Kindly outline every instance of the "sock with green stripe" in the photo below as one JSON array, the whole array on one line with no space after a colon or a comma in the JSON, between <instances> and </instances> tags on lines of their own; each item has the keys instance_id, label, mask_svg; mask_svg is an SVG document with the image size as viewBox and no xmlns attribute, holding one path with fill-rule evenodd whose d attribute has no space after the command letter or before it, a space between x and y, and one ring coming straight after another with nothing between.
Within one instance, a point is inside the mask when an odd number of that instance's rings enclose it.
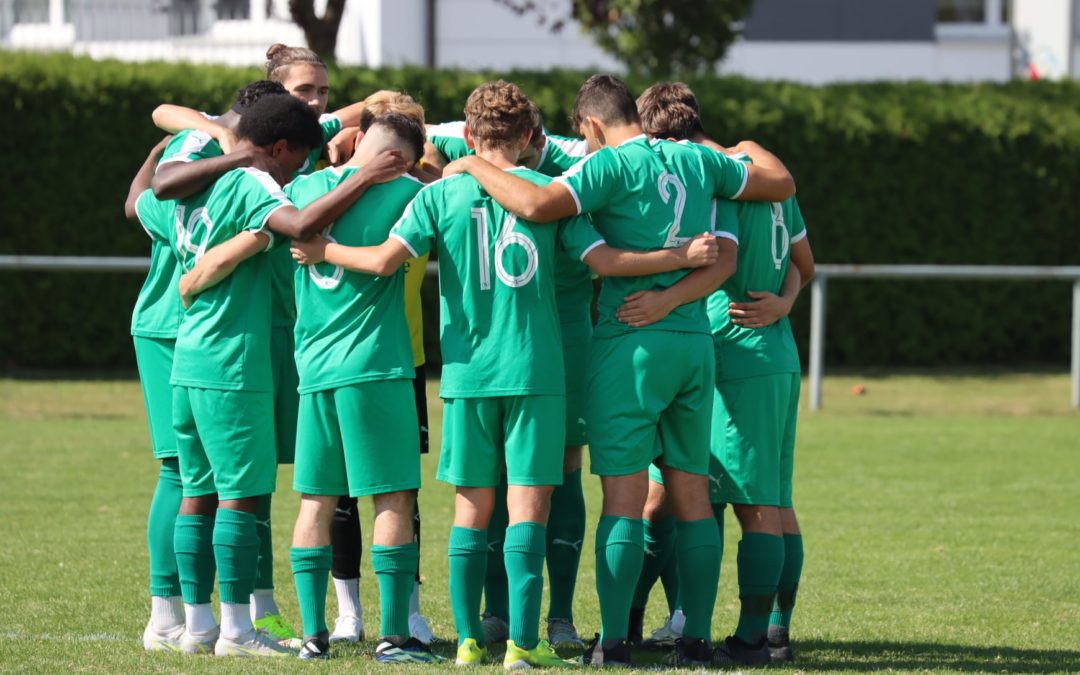
<instances>
[{"instance_id":1,"label":"sock with green stripe","mask_svg":"<svg viewBox=\"0 0 1080 675\"><path fill-rule=\"evenodd\" d=\"M459 645L466 639L471 638L483 645L483 632L480 625L480 605L488 559L487 530L452 526L448 543L449 561L449 586L452 614L457 632Z\"/></svg>"},{"instance_id":2,"label":"sock with green stripe","mask_svg":"<svg viewBox=\"0 0 1080 675\"><path fill-rule=\"evenodd\" d=\"M218 569L220 597L222 603L239 604L248 605L254 588L259 544L255 521L255 514L227 508L218 508L213 533L214 558Z\"/></svg>"},{"instance_id":3,"label":"sock with green stripe","mask_svg":"<svg viewBox=\"0 0 1080 675\"><path fill-rule=\"evenodd\" d=\"M739 592L741 608L738 625L735 635L746 643L756 644L765 637L773 604L784 562L784 542L782 537L758 532L746 532L740 542L737 558Z\"/></svg>"},{"instance_id":4,"label":"sock with green stripe","mask_svg":"<svg viewBox=\"0 0 1080 675\"><path fill-rule=\"evenodd\" d=\"M508 522L507 499L508 484L504 474L495 490L494 506L487 530L488 555L484 585L484 613L509 621L509 605L507 580L503 549Z\"/></svg>"},{"instance_id":5,"label":"sock with green stripe","mask_svg":"<svg viewBox=\"0 0 1080 675\"><path fill-rule=\"evenodd\" d=\"M550 599L548 617L563 619L573 623L573 601L585 529L585 505L581 480L581 469L563 474L563 483L553 491L547 529L547 568L550 586Z\"/></svg>"},{"instance_id":6,"label":"sock with green stripe","mask_svg":"<svg viewBox=\"0 0 1080 675\"><path fill-rule=\"evenodd\" d=\"M722 553L722 541L715 521L712 517L694 521L678 521L677 526L677 557L680 579L686 579L686 592L682 594L683 610L686 617L683 635L689 638L701 638L707 640L711 638L711 623L719 578Z\"/></svg>"},{"instance_id":7,"label":"sock with green stripe","mask_svg":"<svg viewBox=\"0 0 1080 675\"><path fill-rule=\"evenodd\" d=\"M640 576L644 557L644 533L641 519L615 516L602 516L597 527L595 543L596 557L596 581L601 613L601 634L605 647L609 647L616 641L626 638L633 592Z\"/></svg>"},{"instance_id":8,"label":"sock with green stripe","mask_svg":"<svg viewBox=\"0 0 1080 675\"><path fill-rule=\"evenodd\" d=\"M770 625L789 628L798 590L804 558L803 541L801 534L788 534L783 535L785 556L784 562L779 581L777 595L769 621Z\"/></svg>"},{"instance_id":9,"label":"sock with green stripe","mask_svg":"<svg viewBox=\"0 0 1080 675\"><path fill-rule=\"evenodd\" d=\"M508 581L510 618L509 625L509 639L522 649L530 650L536 647L539 637L539 620L543 591L543 571L546 548L546 527L536 522L519 522L507 528L504 555Z\"/></svg>"},{"instance_id":10,"label":"sock with green stripe","mask_svg":"<svg viewBox=\"0 0 1080 675\"><path fill-rule=\"evenodd\" d=\"M395 637L404 640L410 636L408 623L410 598L413 590L415 574L419 560L418 544L414 541L406 544L395 546L372 545L370 551L372 567L377 579L380 596L380 637Z\"/></svg>"},{"instance_id":11,"label":"sock with green stripe","mask_svg":"<svg viewBox=\"0 0 1080 675\"><path fill-rule=\"evenodd\" d=\"M176 520L174 538L174 548L183 599L185 604L194 605L202 605L210 603L214 586L215 570L215 560L213 544L214 517L199 515L177 515Z\"/></svg>"},{"instance_id":12,"label":"sock with green stripe","mask_svg":"<svg viewBox=\"0 0 1080 675\"><path fill-rule=\"evenodd\" d=\"M672 558L676 542L675 520L673 516L668 516L653 522L643 518L644 553L642 571L637 583L631 607L640 608L646 607L652 589L659 578L664 568Z\"/></svg>"},{"instance_id":13,"label":"sock with green stripe","mask_svg":"<svg viewBox=\"0 0 1080 675\"><path fill-rule=\"evenodd\" d=\"M331 545L317 547L290 547L290 562L297 594L298 604L300 610L305 638L318 637L325 640L328 634L325 616L326 599L333 556Z\"/></svg>"},{"instance_id":14,"label":"sock with green stripe","mask_svg":"<svg viewBox=\"0 0 1080 675\"><path fill-rule=\"evenodd\" d=\"M147 540L149 559L150 595L165 598L179 596L181 591L176 555L174 546L176 523L182 498L182 487L177 458L168 458L161 461L158 480L150 506L147 523Z\"/></svg>"}]
</instances>

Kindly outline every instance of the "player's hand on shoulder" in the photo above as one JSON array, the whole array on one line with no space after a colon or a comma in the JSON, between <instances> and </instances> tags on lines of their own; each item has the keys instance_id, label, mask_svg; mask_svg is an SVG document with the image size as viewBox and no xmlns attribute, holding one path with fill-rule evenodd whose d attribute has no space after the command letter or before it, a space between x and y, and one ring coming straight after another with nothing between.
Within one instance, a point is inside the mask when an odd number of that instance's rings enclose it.
<instances>
[{"instance_id":1,"label":"player's hand on shoulder","mask_svg":"<svg viewBox=\"0 0 1080 675\"><path fill-rule=\"evenodd\" d=\"M399 151L393 150L387 150L382 152L361 168L359 173L368 181L376 183L388 182L405 173L411 165L405 160Z\"/></svg>"},{"instance_id":2,"label":"player's hand on shoulder","mask_svg":"<svg viewBox=\"0 0 1080 675\"><path fill-rule=\"evenodd\" d=\"M748 291L748 295L755 300L751 302L729 304L729 316L734 324L752 329L761 328L773 324L789 314L793 302L771 292Z\"/></svg>"},{"instance_id":3,"label":"player's hand on shoulder","mask_svg":"<svg viewBox=\"0 0 1080 675\"><path fill-rule=\"evenodd\" d=\"M174 137L171 133L159 141L152 149L149 155L155 159L161 156L169 142Z\"/></svg>"},{"instance_id":4,"label":"player's hand on shoulder","mask_svg":"<svg viewBox=\"0 0 1080 675\"><path fill-rule=\"evenodd\" d=\"M717 262L719 255L719 246L716 237L710 233L703 233L693 237L680 247L680 251L685 258L687 267L694 268L707 266Z\"/></svg>"},{"instance_id":5,"label":"player's hand on shoulder","mask_svg":"<svg viewBox=\"0 0 1080 675\"><path fill-rule=\"evenodd\" d=\"M674 308L664 294L658 291L639 291L624 297L624 303L616 311L616 317L619 321L632 327L641 327L653 324L665 318Z\"/></svg>"},{"instance_id":6,"label":"player's hand on shoulder","mask_svg":"<svg viewBox=\"0 0 1080 675\"><path fill-rule=\"evenodd\" d=\"M447 178L454 175L468 172L468 164L471 159L471 156L466 156L451 162L444 166L442 170L442 178Z\"/></svg>"},{"instance_id":7,"label":"player's hand on shoulder","mask_svg":"<svg viewBox=\"0 0 1080 675\"><path fill-rule=\"evenodd\" d=\"M321 235L316 235L304 241L297 240L293 240L290 250L292 256L297 263L301 265L309 265L321 262L325 259L325 255L326 247L329 241Z\"/></svg>"},{"instance_id":8,"label":"player's hand on shoulder","mask_svg":"<svg viewBox=\"0 0 1080 675\"><path fill-rule=\"evenodd\" d=\"M341 130L327 143L326 148L327 158L332 166L339 166L351 159L355 148L356 139L359 133L359 127L349 127Z\"/></svg>"}]
</instances>

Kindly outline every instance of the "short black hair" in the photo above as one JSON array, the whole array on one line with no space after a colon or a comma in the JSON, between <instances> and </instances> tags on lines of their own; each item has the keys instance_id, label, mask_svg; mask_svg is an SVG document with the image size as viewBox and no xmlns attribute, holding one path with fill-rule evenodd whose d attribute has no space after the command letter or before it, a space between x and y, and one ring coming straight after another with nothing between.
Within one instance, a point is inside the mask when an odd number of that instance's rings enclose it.
<instances>
[{"instance_id":1,"label":"short black hair","mask_svg":"<svg viewBox=\"0 0 1080 675\"><path fill-rule=\"evenodd\" d=\"M575 100L572 118L573 125L578 128L589 115L597 118L606 125L617 126L637 123L639 119L636 102L625 83L618 78L608 75L593 75L581 86Z\"/></svg>"},{"instance_id":2,"label":"short black hair","mask_svg":"<svg viewBox=\"0 0 1080 675\"><path fill-rule=\"evenodd\" d=\"M383 127L408 144L414 153L416 161L423 157L426 138L424 127L414 119L403 114L390 112L376 117L371 124L368 131L376 127Z\"/></svg>"},{"instance_id":3,"label":"short black hair","mask_svg":"<svg viewBox=\"0 0 1080 675\"><path fill-rule=\"evenodd\" d=\"M252 82L237 91L235 102L231 109L234 112L241 115L253 104L265 95L274 94L288 94L287 90L279 83L264 79Z\"/></svg>"},{"instance_id":4,"label":"short black hair","mask_svg":"<svg viewBox=\"0 0 1080 675\"><path fill-rule=\"evenodd\" d=\"M286 140L292 150L301 147L312 149L322 146L324 141L322 129L315 114L307 104L288 94L271 94L262 97L250 106L242 116L237 131L238 138L250 140L255 146L264 147L271 145L279 140Z\"/></svg>"}]
</instances>

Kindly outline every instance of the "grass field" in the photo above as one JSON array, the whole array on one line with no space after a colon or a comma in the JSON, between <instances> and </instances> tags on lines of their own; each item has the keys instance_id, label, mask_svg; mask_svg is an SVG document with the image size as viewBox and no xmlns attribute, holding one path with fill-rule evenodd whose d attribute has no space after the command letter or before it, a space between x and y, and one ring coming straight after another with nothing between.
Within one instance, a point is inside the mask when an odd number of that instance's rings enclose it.
<instances>
[{"instance_id":1,"label":"grass field","mask_svg":"<svg viewBox=\"0 0 1080 675\"><path fill-rule=\"evenodd\" d=\"M801 418L797 456L796 497L807 544L806 566L793 628L801 671L851 671L1080 672L1080 416L1068 410L1068 380L1064 375L1002 375L988 376L837 376L826 380L825 411ZM0 381L0 580L0 672L273 672L312 668L328 673L375 669L371 642L337 652L344 657L320 664L245 662L144 654L139 639L149 612L146 591L145 514L157 468L149 452L140 394L135 381ZM435 457L424 462L423 607L439 636L454 637L446 588L446 546L452 491L434 481ZM278 598L288 617L299 623L287 562L288 539L297 500L291 489L291 471L283 468L274 513ZM730 515L714 630L717 637L733 630L737 609L733 558L738 528ZM591 635L598 625L591 545L586 545L575 608L580 631ZM367 556L362 587L369 633L377 629L377 598ZM599 485L586 479L591 543L599 502ZM646 619L647 630L663 621L663 600L658 588ZM432 382L433 447L438 447L439 407ZM850 393L856 382L867 386L863 397Z\"/></svg>"}]
</instances>

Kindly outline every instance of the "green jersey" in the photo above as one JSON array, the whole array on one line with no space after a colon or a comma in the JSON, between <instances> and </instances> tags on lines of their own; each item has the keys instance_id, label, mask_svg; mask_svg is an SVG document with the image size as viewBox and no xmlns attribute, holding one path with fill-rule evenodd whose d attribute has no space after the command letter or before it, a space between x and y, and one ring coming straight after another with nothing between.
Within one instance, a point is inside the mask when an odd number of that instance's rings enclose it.
<instances>
[{"instance_id":1,"label":"green jersey","mask_svg":"<svg viewBox=\"0 0 1080 675\"><path fill-rule=\"evenodd\" d=\"M717 352L717 380L730 380L767 375L800 372L800 363L797 349L787 316L764 328L753 329L739 326L731 322L728 312L729 302L750 302L749 290L780 293L790 264L790 245L806 237L805 225L795 196L781 203L753 202L738 202L736 206L739 226L738 239L739 247L736 272L708 298L708 312Z\"/></svg>"},{"instance_id":2,"label":"green jersey","mask_svg":"<svg viewBox=\"0 0 1080 675\"><path fill-rule=\"evenodd\" d=\"M589 309L592 297L592 272L581 261L565 255L560 251L556 252L555 269L555 291L560 320L564 323L591 319ZM546 139L536 171L546 176L555 177L561 175L583 159L588 154L587 145L584 140L558 136L545 132ZM428 131L428 139L448 161L452 161L468 155L474 154L474 150L467 147L464 137L465 122L451 122L432 126Z\"/></svg>"},{"instance_id":3,"label":"green jersey","mask_svg":"<svg viewBox=\"0 0 1080 675\"><path fill-rule=\"evenodd\" d=\"M136 211L140 222L151 240L150 266L148 274L137 299L132 318L131 332L133 336L176 339L183 308L177 288L181 272L179 262L169 242L176 237L173 225L174 201L158 201L151 190L145 190L136 201Z\"/></svg>"},{"instance_id":4,"label":"green jersey","mask_svg":"<svg viewBox=\"0 0 1080 675\"><path fill-rule=\"evenodd\" d=\"M298 267L295 277L297 316L295 331L296 357L301 393L309 393L367 381L412 378L414 373L410 334L404 307L404 270L400 269L391 276L383 277L351 271L325 263ZM323 233L326 238L346 246L369 246L382 244L408 204L422 187L420 182L406 174L389 182L374 185ZM293 181L286 190L290 199L301 208L335 188L359 169L350 167L325 169Z\"/></svg>"},{"instance_id":5,"label":"green jersey","mask_svg":"<svg viewBox=\"0 0 1080 675\"><path fill-rule=\"evenodd\" d=\"M695 235L712 231L736 236L737 222L728 218L717 218L714 197L737 197L746 183L746 170L743 164L701 146L660 140L651 142L643 134L614 147L602 148L556 180L568 188L576 203L578 212L592 214L595 227L612 246L628 250L648 251L681 246ZM709 333L704 300L681 305L659 322L640 329L631 328L615 319L615 311L631 293L644 290L661 290L671 286L688 274L687 269L646 276L604 278L598 304L600 317L594 335L601 339L637 330L660 330Z\"/></svg>"},{"instance_id":6,"label":"green jersey","mask_svg":"<svg viewBox=\"0 0 1080 675\"><path fill-rule=\"evenodd\" d=\"M177 133L167 144L158 163L158 167L175 162L190 162L220 156L224 154L219 144L207 133L191 129L186 129Z\"/></svg>"},{"instance_id":7,"label":"green jersey","mask_svg":"<svg viewBox=\"0 0 1080 675\"><path fill-rule=\"evenodd\" d=\"M565 395L560 327L554 297L554 264L557 242L578 259L603 241L585 218L572 218L556 224L539 225L518 219L493 201L471 176L461 174L442 180L422 189L391 232L415 257L425 254L436 244L440 285L441 342L443 361L441 395L444 399L528 395ZM511 171L539 186L551 179L519 166Z\"/></svg>"},{"instance_id":8,"label":"green jersey","mask_svg":"<svg viewBox=\"0 0 1080 675\"><path fill-rule=\"evenodd\" d=\"M253 391L274 391L270 366L270 282L267 256L259 254L240 263L229 277L198 295L185 313L178 332L172 379L172 385L198 388ZM263 232L269 217L276 209L292 205L269 174L252 168L230 170L202 193L178 201L175 210L178 232L174 245L185 271L191 270L205 251L229 240L242 231Z\"/></svg>"}]
</instances>

